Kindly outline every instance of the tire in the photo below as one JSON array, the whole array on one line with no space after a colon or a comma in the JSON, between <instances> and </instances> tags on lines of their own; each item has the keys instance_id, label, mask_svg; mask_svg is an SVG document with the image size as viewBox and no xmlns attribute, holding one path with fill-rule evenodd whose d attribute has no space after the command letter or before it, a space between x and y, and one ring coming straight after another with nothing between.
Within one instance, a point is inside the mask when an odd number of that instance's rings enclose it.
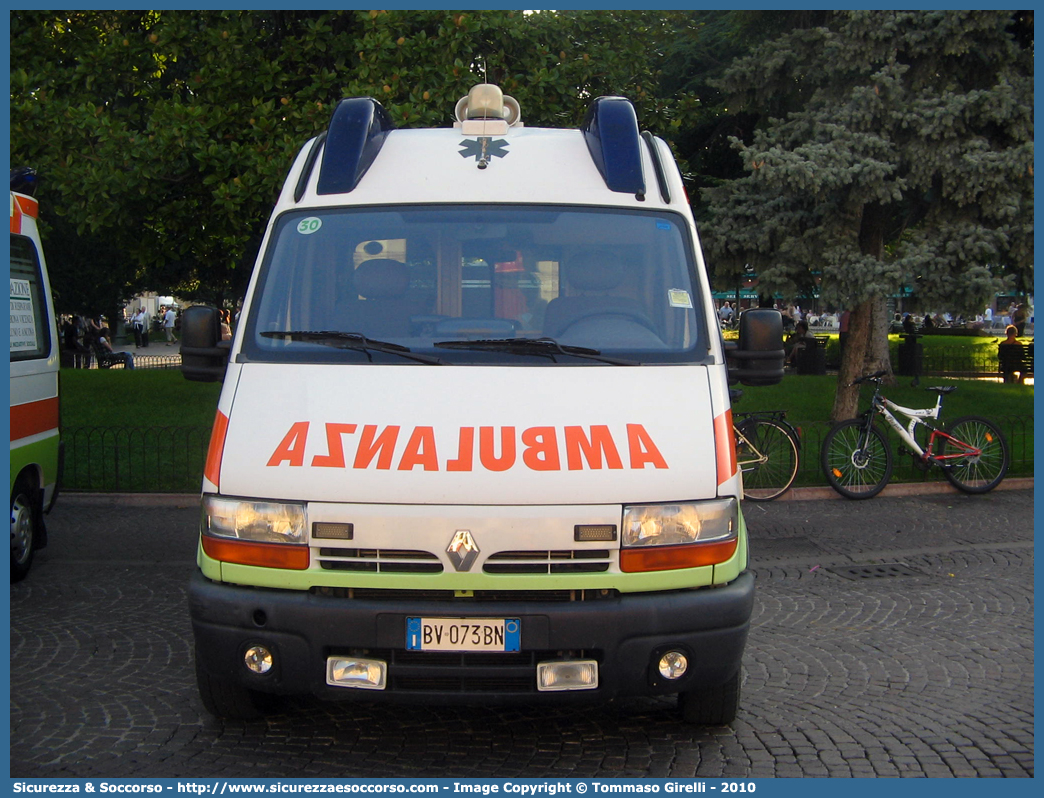
<instances>
[{"instance_id":1,"label":"tire","mask_svg":"<svg viewBox=\"0 0 1044 798\"><path fill-rule=\"evenodd\" d=\"M225 679L212 675L201 668L197 657L196 662L196 675L198 691L205 709L211 714L219 718L244 721L260 719L264 714L261 709L255 692L230 679Z\"/></svg>"},{"instance_id":2,"label":"tire","mask_svg":"<svg viewBox=\"0 0 1044 798\"><path fill-rule=\"evenodd\" d=\"M39 491L34 489L23 476L16 481L11 500L11 583L23 580L29 573L39 540L42 511L40 506Z\"/></svg>"},{"instance_id":3,"label":"tire","mask_svg":"<svg viewBox=\"0 0 1044 798\"><path fill-rule=\"evenodd\" d=\"M963 457L942 463L944 474L948 481L961 491L972 494L981 494L992 490L1004 479L1010 464L1010 454L1006 440L1000 429L992 422L976 416L966 416L955 420L947 428L947 432L956 439L981 451L979 455ZM939 456L953 455L962 452L963 448L943 438Z\"/></svg>"},{"instance_id":4,"label":"tire","mask_svg":"<svg viewBox=\"0 0 1044 798\"><path fill-rule=\"evenodd\" d=\"M887 484L891 476L893 467L893 455L887 440L882 432L875 426L871 426L865 447L859 448L866 422L860 418L842 422L831 429L824 440L821 452L821 465L829 484L839 493L849 499L867 499L876 496Z\"/></svg>"},{"instance_id":5,"label":"tire","mask_svg":"<svg viewBox=\"0 0 1044 798\"><path fill-rule=\"evenodd\" d=\"M687 723L700 726L723 726L732 723L737 715L741 690L740 683L740 675L738 671L728 682L716 688L693 690L680 693L678 699L682 718Z\"/></svg>"},{"instance_id":6,"label":"tire","mask_svg":"<svg viewBox=\"0 0 1044 798\"><path fill-rule=\"evenodd\" d=\"M767 459L764 463L753 462L741 467L743 471L743 498L755 501L769 501L777 498L787 491L795 480L799 465L798 448L794 438L784 426L772 421L755 419L741 425L740 430L754 448ZM741 443L738 449L738 456L747 447Z\"/></svg>"}]
</instances>

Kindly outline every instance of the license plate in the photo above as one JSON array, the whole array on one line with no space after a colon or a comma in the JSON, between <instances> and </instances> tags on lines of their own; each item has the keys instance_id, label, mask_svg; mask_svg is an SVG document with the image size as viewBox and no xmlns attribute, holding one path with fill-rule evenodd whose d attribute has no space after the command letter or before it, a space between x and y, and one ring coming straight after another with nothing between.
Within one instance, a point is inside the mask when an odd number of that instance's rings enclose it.
<instances>
[{"instance_id":1,"label":"license plate","mask_svg":"<svg viewBox=\"0 0 1044 798\"><path fill-rule=\"evenodd\" d=\"M433 618L407 617L407 649L417 651L484 651L515 652L520 651L520 619L458 618Z\"/></svg>"}]
</instances>

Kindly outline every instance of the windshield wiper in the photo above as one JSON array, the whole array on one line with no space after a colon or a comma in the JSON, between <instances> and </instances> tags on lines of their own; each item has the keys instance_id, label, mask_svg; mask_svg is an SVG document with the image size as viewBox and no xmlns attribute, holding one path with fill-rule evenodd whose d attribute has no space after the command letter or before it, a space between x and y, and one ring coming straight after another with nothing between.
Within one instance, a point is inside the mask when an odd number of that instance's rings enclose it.
<instances>
[{"instance_id":1,"label":"windshield wiper","mask_svg":"<svg viewBox=\"0 0 1044 798\"><path fill-rule=\"evenodd\" d=\"M533 355L550 357L557 362L556 354L599 361L614 365L629 366L641 365L639 361L610 357L601 355L599 350L560 344L554 339L549 337L535 338L459 340L442 341L434 343L435 347L454 349L469 349L507 352L524 355Z\"/></svg>"},{"instance_id":2,"label":"windshield wiper","mask_svg":"<svg viewBox=\"0 0 1044 798\"><path fill-rule=\"evenodd\" d=\"M388 342L371 339L360 333L337 331L261 331L260 336L271 338L281 338L364 352L372 362L371 352L393 354L422 363L434 365L444 365L445 361L437 357L413 352L408 347Z\"/></svg>"}]
</instances>

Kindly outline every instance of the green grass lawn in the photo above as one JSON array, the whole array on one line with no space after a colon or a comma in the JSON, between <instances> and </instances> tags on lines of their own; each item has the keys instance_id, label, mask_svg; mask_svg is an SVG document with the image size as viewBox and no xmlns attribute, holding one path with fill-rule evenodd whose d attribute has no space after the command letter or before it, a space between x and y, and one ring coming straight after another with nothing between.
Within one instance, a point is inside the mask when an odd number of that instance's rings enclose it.
<instances>
[{"instance_id":1,"label":"green grass lawn","mask_svg":"<svg viewBox=\"0 0 1044 798\"><path fill-rule=\"evenodd\" d=\"M200 489L202 469L221 386L217 383L189 382L178 369L132 370L113 369L109 370L65 370L61 372L62 423L66 454L63 490L153 492L194 492Z\"/></svg>"},{"instance_id":2,"label":"green grass lawn","mask_svg":"<svg viewBox=\"0 0 1044 798\"><path fill-rule=\"evenodd\" d=\"M208 428L212 425L221 387L220 383L193 382L186 380L178 369L108 369L70 369L61 371L62 411L63 427L97 426L189 426L202 425Z\"/></svg>"},{"instance_id":3,"label":"green grass lawn","mask_svg":"<svg viewBox=\"0 0 1044 798\"><path fill-rule=\"evenodd\" d=\"M928 386L943 385L957 386L958 390L944 398L942 421L970 414L992 417L1033 417L1034 386L979 380L921 376L919 387L912 387L912 377L899 377L897 386L883 388L883 394L898 404L913 408L934 406L937 394L926 390ZM736 412L785 408L792 423L806 424L829 421L837 385L837 375L812 376L788 373L777 386L742 388L743 396L733 407ZM870 383L863 385L860 396L860 410L867 409L874 388Z\"/></svg>"}]
</instances>

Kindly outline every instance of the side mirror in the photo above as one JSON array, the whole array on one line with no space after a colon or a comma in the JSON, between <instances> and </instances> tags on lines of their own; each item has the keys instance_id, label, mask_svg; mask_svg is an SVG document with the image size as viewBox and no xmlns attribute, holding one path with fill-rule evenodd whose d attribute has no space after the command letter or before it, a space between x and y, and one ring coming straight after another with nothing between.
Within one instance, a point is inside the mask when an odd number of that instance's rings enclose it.
<instances>
[{"instance_id":1,"label":"side mirror","mask_svg":"<svg viewBox=\"0 0 1044 798\"><path fill-rule=\"evenodd\" d=\"M757 308L744 311L740 316L739 343L730 347L727 343L725 351L730 383L738 381L744 385L754 387L778 384L783 379L785 358L782 315L778 310Z\"/></svg>"},{"instance_id":2,"label":"side mirror","mask_svg":"<svg viewBox=\"0 0 1044 798\"><path fill-rule=\"evenodd\" d=\"M187 380L208 382L223 381L230 350L228 342L221 342L220 314L216 308L205 306L193 306L183 312L181 322L181 338L182 374Z\"/></svg>"}]
</instances>

